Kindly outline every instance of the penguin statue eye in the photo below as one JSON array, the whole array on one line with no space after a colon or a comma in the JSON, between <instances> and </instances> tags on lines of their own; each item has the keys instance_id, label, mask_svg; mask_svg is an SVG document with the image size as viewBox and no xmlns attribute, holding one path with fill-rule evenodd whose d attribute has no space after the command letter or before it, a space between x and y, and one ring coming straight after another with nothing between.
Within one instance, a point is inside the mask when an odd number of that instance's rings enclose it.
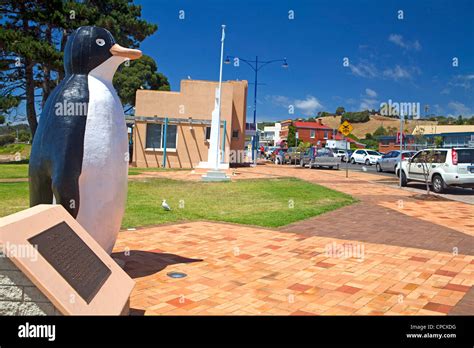
<instances>
[{"instance_id":1,"label":"penguin statue eye","mask_svg":"<svg viewBox=\"0 0 474 348\"><path fill-rule=\"evenodd\" d=\"M96 44L100 46L104 46L105 44L105 40L100 38L98 39L96 39Z\"/></svg>"}]
</instances>

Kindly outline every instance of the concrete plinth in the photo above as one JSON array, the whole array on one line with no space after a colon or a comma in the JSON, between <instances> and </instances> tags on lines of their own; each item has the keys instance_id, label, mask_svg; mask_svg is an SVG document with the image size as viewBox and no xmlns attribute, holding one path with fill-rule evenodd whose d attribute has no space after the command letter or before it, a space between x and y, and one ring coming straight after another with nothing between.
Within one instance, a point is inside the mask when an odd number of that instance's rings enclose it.
<instances>
[{"instance_id":1,"label":"concrete plinth","mask_svg":"<svg viewBox=\"0 0 474 348\"><path fill-rule=\"evenodd\" d=\"M202 176L202 181L212 182L229 181L230 181L230 177L228 177L225 173L225 172L217 170L209 170L206 174Z\"/></svg>"}]
</instances>

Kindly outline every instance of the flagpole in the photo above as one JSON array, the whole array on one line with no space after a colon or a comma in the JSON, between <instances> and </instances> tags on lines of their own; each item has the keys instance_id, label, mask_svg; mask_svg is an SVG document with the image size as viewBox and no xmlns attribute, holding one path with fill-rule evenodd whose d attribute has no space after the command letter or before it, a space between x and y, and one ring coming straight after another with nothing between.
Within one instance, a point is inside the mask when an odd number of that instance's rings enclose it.
<instances>
[{"instance_id":1,"label":"flagpole","mask_svg":"<svg viewBox=\"0 0 474 348\"><path fill-rule=\"evenodd\" d=\"M214 109L212 113L210 147L209 145L207 168L209 168L206 174L202 176L202 181L229 181L230 179L225 172L221 172L219 168L220 161L220 157L224 158L224 151L219 149L220 130L221 108L222 86L222 81L224 58L225 25L222 25L221 48L219 79L218 87L215 91L214 98ZM226 124L224 121L224 128L223 137L225 137L225 130ZM222 144L226 144L223 141Z\"/></svg>"},{"instance_id":2,"label":"flagpole","mask_svg":"<svg viewBox=\"0 0 474 348\"><path fill-rule=\"evenodd\" d=\"M219 144L220 128L221 105L222 85L223 62L224 47L225 33L225 25L222 25L221 47L220 71L219 75L219 79L218 104L218 123L219 127L218 134L218 139L217 144ZM219 162L220 164L219 156L221 151L218 150L216 153L215 171L219 169Z\"/></svg>"}]
</instances>

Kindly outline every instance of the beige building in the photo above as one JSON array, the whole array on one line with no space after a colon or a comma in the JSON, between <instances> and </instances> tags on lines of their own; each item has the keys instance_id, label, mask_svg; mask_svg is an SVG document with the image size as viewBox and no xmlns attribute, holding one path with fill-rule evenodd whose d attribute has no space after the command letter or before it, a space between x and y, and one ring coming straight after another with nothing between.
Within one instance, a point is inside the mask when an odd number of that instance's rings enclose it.
<instances>
[{"instance_id":1,"label":"beige building","mask_svg":"<svg viewBox=\"0 0 474 348\"><path fill-rule=\"evenodd\" d=\"M215 94L219 82L194 80L182 80L180 92L137 90L133 134L133 163L138 167L197 168L201 162L207 162L212 114L214 108ZM245 141L245 136L247 93L248 81L228 81L222 83L220 148L224 145L224 162L229 163L235 162L237 152L243 152Z\"/></svg>"}]
</instances>

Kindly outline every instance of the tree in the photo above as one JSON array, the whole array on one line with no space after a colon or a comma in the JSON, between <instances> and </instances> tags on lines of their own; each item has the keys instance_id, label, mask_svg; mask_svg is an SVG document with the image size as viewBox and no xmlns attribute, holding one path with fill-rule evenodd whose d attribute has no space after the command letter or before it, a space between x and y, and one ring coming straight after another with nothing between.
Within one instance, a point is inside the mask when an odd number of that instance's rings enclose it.
<instances>
[{"instance_id":1,"label":"tree","mask_svg":"<svg viewBox=\"0 0 474 348\"><path fill-rule=\"evenodd\" d=\"M16 100L25 101L27 118L33 137L37 127L37 116L36 105L42 106L53 89L64 77L63 62L63 54L68 34L79 26L90 25L95 25L103 27L109 30L117 41L123 46L136 48L147 37L157 31L157 26L141 19L141 7L127 0L87 0L83 1L75 0L4 0L0 5L0 12L4 20L0 29L0 52L3 61L0 67L0 96L14 96ZM116 86L119 90L122 87L119 82ZM0 98L0 104L4 102Z\"/></svg>"},{"instance_id":2,"label":"tree","mask_svg":"<svg viewBox=\"0 0 474 348\"><path fill-rule=\"evenodd\" d=\"M433 149L427 149L429 150L424 150L414 159L416 164L417 162L421 167L423 172L423 176L426 187L426 194L429 195L430 193L430 179L429 181L431 171L434 166L433 163L439 163L440 152Z\"/></svg>"},{"instance_id":3,"label":"tree","mask_svg":"<svg viewBox=\"0 0 474 348\"><path fill-rule=\"evenodd\" d=\"M302 141L299 138L298 140L298 144L296 142L296 128L294 125L290 125L288 129L287 143L289 147L296 146Z\"/></svg>"},{"instance_id":4,"label":"tree","mask_svg":"<svg viewBox=\"0 0 474 348\"><path fill-rule=\"evenodd\" d=\"M383 126L379 126L373 133L374 137L382 136L387 135L387 131Z\"/></svg>"},{"instance_id":5,"label":"tree","mask_svg":"<svg viewBox=\"0 0 474 348\"><path fill-rule=\"evenodd\" d=\"M355 123L364 123L369 121L370 119L370 115L368 111L364 111L360 112L346 112L342 115L341 119L341 123L343 123L346 119L348 122Z\"/></svg>"},{"instance_id":6,"label":"tree","mask_svg":"<svg viewBox=\"0 0 474 348\"><path fill-rule=\"evenodd\" d=\"M18 134L18 141L21 142L30 142L31 140L31 134L30 132L25 130L20 130Z\"/></svg>"},{"instance_id":7,"label":"tree","mask_svg":"<svg viewBox=\"0 0 474 348\"><path fill-rule=\"evenodd\" d=\"M338 108L337 106L336 113L335 111L336 115L340 115L339 116L344 114L345 112L345 108L343 106L339 106Z\"/></svg>"},{"instance_id":8,"label":"tree","mask_svg":"<svg viewBox=\"0 0 474 348\"><path fill-rule=\"evenodd\" d=\"M307 149L311 147L311 143L309 142L305 142L301 141L298 146L297 151L301 153L304 153Z\"/></svg>"},{"instance_id":9,"label":"tree","mask_svg":"<svg viewBox=\"0 0 474 348\"><path fill-rule=\"evenodd\" d=\"M138 89L148 89L170 91L170 86L168 80L163 74L158 72L156 62L149 56L143 55L141 59L136 60L129 62L128 66L124 64L120 70L114 75L113 83L117 90L120 98L127 112L128 111L135 106L135 96Z\"/></svg>"},{"instance_id":10,"label":"tree","mask_svg":"<svg viewBox=\"0 0 474 348\"><path fill-rule=\"evenodd\" d=\"M435 147L442 147L444 141L442 136L435 136L434 139L434 143Z\"/></svg>"},{"instance_id":11,"label":"tree","mask_svg":"<svg viewBox=\"0 0 474 348\"><path fill-rule=\"evenodd\" d=\"M0 125L5 123L5 116L1 115L0 116Z\"/></svg>"},{"instance_id":12,"label":"tree","mask_svg":"<svg viewBox=\"0 0 474 348\"><path fill-rule=\"evenodd\" d=\"M398 128L393 126L389 126L388 128L387 126L387 135L392 136L396 136L396 135L398 132Z\"/></svg>"}]
</instances>

